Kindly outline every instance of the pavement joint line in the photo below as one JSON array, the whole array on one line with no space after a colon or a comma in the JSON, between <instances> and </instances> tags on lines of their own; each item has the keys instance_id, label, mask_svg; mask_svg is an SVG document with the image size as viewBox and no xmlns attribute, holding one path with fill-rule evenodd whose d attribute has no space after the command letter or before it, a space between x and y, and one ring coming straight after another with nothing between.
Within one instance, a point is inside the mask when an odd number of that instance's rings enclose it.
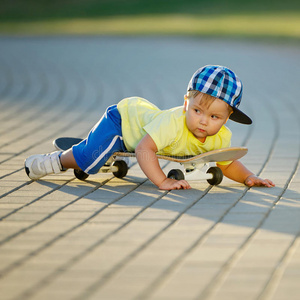
<instances>
[{"instance_id":1,"label":"pavement joint line","mask_svg":"<svg viewBox=\"0 0 300 300\"><path fill-rule=\"evenodd\" d=\"M27 76L23 76L24 80L22 88L16 96L16 98L21 97L21 95L26 94L29 89L29 79L28 72L24 66L22 68L22 63L19 63L22 61L15 58L17 57L14 57L15 60L18 60L18 65L21 66L21 69L26 70L25 72Z\"/></svg>"},{"instance_id":2,"label":"pavement joint line","mask_svg":"<svg viewBox=\"0 0 300 300\"><path fill-rule=\"evenodd\" d=\"M186 256L194 250L206 237L216 226L218 224L222 221L227 214L245 195L248 191L250 187L246 187L243 192L241 196L227 209L219 219L215 221L215 223L202 234L193 244L176 258L173 261L165 270L165 271L160 274L147 288L136 297L135 296L134 300L138 300L142 299L145 300L150 298L148 297L151 297L152 292L160 286L162 286L170 273L172 273Z\"/></svg>"},{"instance_id":3,"label":"pavement joint line","mask_svg":"<svg viewBox=\"0 0 300 300\"><path fill-rule=\"evenodd\" d=\"M49 80L47 80L47 75L46 77L47 72L45 71L40 70L39 73L39 82L42 82L41 87L39 92L31 101L24 103L24 105L18 107L17 110L22 111L22 108L27 106L36 104L41 99L43 95L47 95L47 91L49 91L50 90L49 85ZM39 110L41 114L42 113L44 109L45 110L52 107L53 104L58 104L61 98L57 96L53 102L52 101L48 101L43 105L42 105ZM17 113L15 111L8 115L3 119L6 120L12 117ZM14 95L14 99L17 101L18 97L23 98L25 96L21 97L21 95ZM58 71L57 73L59 77L60 76L61 76ZM37 68L37 64L36 63L35 68ZM42 75L42 81L40 80Z\"/></svg>"},{"instance_id":4,"label":"pavement joint line","mask_svg":"<svg viewBox=\"0 0 300 300\"><path fill-rule=\"evenodd\" d=\"M27 108L28 106L32 106L38 103L39 103L39 101L45 93L46 89L47 90L46 86L45 77L46 72L39 71L39 82L43 83L39 85L39 92L33 97L29 97L31 101L25 101L25 103L24 104L19 106L16 111L14 111L9 115L2 119L5 121L8 120L13 117L19 112L23 112L24 108ZM27 75L32 74L32 69L30 69L30 71L23 65L22 67L25 71L26 69L27 74L26 78L30 76ZM23 97L25 96L21 97L23 95L15 95L16 100L18 97L25 98ZM14 127L18 128L17 126L20 126L21 121L20 123L16 123ZM35 64L34 68L37 69L37 64ZM30 83L36 83L31 80L30 78ZM6 132L5 131L1 133L0 134L1 135ZM26 96L28 97L29 91ZM13 127L12 127L8 129L11 130ZM31 120L29 117L27 120ZM26 122L26 118L24 121ZM48 106L50 105L49 103Z\"/></svg>"},{"instance_id":5,"label":"pavement joint line","mask_svg":"<svg viewBox=\"0 0 300 300\"><path fill-rule=\"evenodd\" d=\"M239 258L245 249L248 244L253 238L257 232L257 231L263 224L273 209L277 204L280 200L287 189L292 180L296 173L299 168L300 162L300 153L299 151L298 161L293 170L285 185L282 189L281 193L277 197L272 206L269 208L264 217L254 229L252 233L248 237L241 245L239 249L236 250L220 269L216 276L214 278L206 287L200 295L198 295L197 299L209 299L216 290L215 286L221 283L226 278L226 274L230 271L232 266ZM275 266L270 277L268 282L271 281L272 276L275 271L276 273L276 266ZM289 248L287 249L281 260L283 260L285 255L287 255ZM290 248L293 244L293 241L290 245ZM264 288L261 293L264 294ZM265 287L266 288L267 284Z\"/></svg>"},{"instance_id":6,"label":"pavement joint line","mask_svg":"<svg viewBox=\"0 0 300 300\"><path fill-rule=\"evenodd\" d=\"M7 65L7 62L5 60L1 59L1 65L2 63L1 69L4 69L5 67L5 73L4 71L5 76L9 78L6 83L6 85L1 93L1 98L6 96L6 93L7 95L9 89L11 89L12 85L12 74L10 69ZM1 108L2 110L2 107Z\"/></svg>"},{"instance_id":7,"label":"pavement joint line","mask_svg":"<svg viewBox=\"0 0 300 300\"><path fill-rule=\"evenodd\" d=\"M1 155L11 155L15 154L15 152L0 152Z\"/></svg>"},{"instance_id":8,"label":"pavement joint line","mask_svg":"<svg viewBox=\"0 0 300 300\"><path fill-rule=\"evenodd\" d=\"M249 126L247 130L247 132L244 137L241 143L242 148L243 147L246 147L248 143L250 140L250 139L254 132L254 126ZM250 113L252 116L256 116L255 115L252 109L250 108L252 107L248 107L249 111L249 115Z\"/></svg>"},{"instance_id":9,"label":"pavement joint line","mask_svg":"<svg viewBox=\"0 0 300 300\"><path fill-rule=\"evenodd\" d=\"M48 192L28 203L20 207L15 209L11 212L1 217L0 216L0 221L1 221L20 210L43 198L44 197L58 190L70 182L76 179L75 177L74 177L69 180L68 180L62 185ZM19 186L14 188L8 192L0 196L0 199L16 191L17 191L23 187L28 185L34 182L34 180L31 180ZM0 180L6 177L24 169L23 167L11 173L5 175L0 178ZM111 179L115 177L113 177L103 183L103 185L109 181ZM168 162L163 166L165 166L170 163ZM133 163L132 166L136 164L138 163ZM0 241L0 246L2 243L2 241Z\"/></svg>"},{"instance_id":10,"label":"pavement joint line","mask_svg":"<svg viewBox=\"0 0 300 300\"><path fill-rule=\"evenodd\" d=\"M299 245L300 230L295 236L295 238L291 241L290 245L285 252L273 270L269 279L264 288L260 294L257 298L257 300L267 300L272 299L272 297L277 288L285 270L289 260Z\"/></svg>"},{"instance_id":11,"label":"pavement joint line","mask_svg":"<svg viewBox=\"0 0 300 300\"><path fill-rule=\"evenodd\" d=\"M221 222L230 210L243 198L250 188L246 187L243 193L239 199L229 208L224 213L222 217L218 220L187 250L183 253L176 259L173 262L154 282L143 292L136 297L135 300L139 300L141 299L145 300L151 297L151 292L156 290L160 286L162 286L164 281L171 272L176 269L176 268L184 258L186 256L200 243L217 224ZM279 194L278 198L270 208L266 215L254 230L240 247L228 260L220 269L218 273L210 283L206 287L202 293L195 298L198 299L207 299L210 295L210 291L213 290L212 285L216 285L221 280L219 276L223 275L222 278L226 277L225 275L220 273L230 270L229 264L233 264L238 258L237 257L246 246L246 245L253 237L257 231L257 229L261 227L273 208L280 199L284 193L296 172L297 168L295 167L294 175L293 173L282 190L283 191ZM300 156L299 158L297 167L299 166Z\"/></svg>"},{"instance_id":12,"label":"pavement joint line","mask_svg":"<svg viewBox=\"0 0 300 300\"><path fill-rule=\"evenodd\" d=\"M143 184L149 180L145 179L144 181L139 184L133 189L124 194L113 201L109 203L91 215L91 216L62 234L61 234L45 244L41 247L30 253L25 257L21 259L12 265L13 268L20 266L27 258L32 257L45 249L60 239L89 221L103 211L104 209L120 200ZM90 252L96 247L104 242L111 236L115 234L126 226L135 219L143 212L149 207L150 207L158 201L164 196L170 192L166 191L155 200L145 207L130 219L119 227L108 234L99 241L98 241L93 245L80 254L70 260L71 262L66 263L66 267L61 267L56 271L53 272L56 274L50 274L47 278L43 280L44 284L48 283L51 278L59 272L60 273L72 263L74 263L79 260L85 255ZM6 268L8 269L0 273L0 279L7 272L11 271L10 267ZM24 298L29 296L33 292L26 291L23 296ZM99 188L112 179L112 177L99 186ZM80 197L81 198L93 192L94 190ZM34 287L33 290L37 290L37 287ZM166 162L164 166L170 163ZM69 205L68 203L65 207ZM74 203L75 201L71 202Z\"/></svg>"},{"instance_id":13,"label":"pavement joint line","mask_svg":"<svg viewBox=\"0 0 300 300\"><path fill-rule=\"evenodd\" d=\"M73 125L78 123L77 119L71 121L59 129L48 136L38 141L41 143L49 141L49 140L54 138L61 134L62 131L69 129ZM10 160L15 157L19 156L20 154L24 153L33 148L37 145L35 144L34 144L16 153L10 157L1 161L0 160L0 164L4 163ZM58 115L54 115L56 116L51 119L53 123L53 121L60 119L60 116L65 116L65 111L66 111L70 113L72 112L67 108L70 106L66 106L66 108ZM88 112L94 108L94 101L96 102L97 98L83 111L87 116L87 112ZM44 125L41 125L37 127L39 132L42 129L46 128L49 123L49 119ZM36 133L36 130L32 129L34 130L30 130L31 134ZM28 132L26 136L30 135L28 134Z\"/></svg>"},{"instance_id":14,"label":"pavement joint line","mask_svg":"<svg viewBox=\"0 0 300 300\"><path fill-rule=\"evenodd\" d=\"M23 108L25 108L29 105L34 105L38 104L40 100L43 96L47 94L48 84L47 86L46 76L46 72L41 70L38 72L39 76L39 82L41 82L39 89L39 90L33 98L28 102L28 101L22 106L18 107L18 111L22 112L23 110ZM50 103L46 103L47 105L40 107L38 113L41 113L43 109L47 109L51 105ZM30 117L28 117L27 120L30 120ZM37 66L34 67L37 68ZM18 126L18 124L15 125Z\"/></svg>"},{"instance_id":15,"label":"pavement joint line","mask_svg":"<svg viewBox=\"0 0 300 300\"><path fill-rule=\"evenodd\" d=\"M95 212L89 217L83 221L64 232L60 234L39 248L31 252L26 256L17 261L13 264L5 269L0 273L0 278L2 277L15 268L21 265L27 258L35 255L48 247L57 241L89 221L110 205L118 201L124 197L144 183L147 179L145 181L140 183L136 185L134 189L132 189L118 198ZM113 177L106 180L102 183L97 184L97 186L93 188L89 191L67 204L53 212L43 219L31 225L17 233L9 237L0 243L0 245L12 239L19 235L49 219L56 214L65 208L78 201L82 198L92 193L96 190L105 185L109 181L113 178Z\"/></svg>"},{"instance_id":16,"label":"pavement joint line","mask_svg":"<svg viewBox=\"0 0 300 300\"><path fill-rule=\"evenodd\" d=\"M28 182L26 182L22 184L17 187L14 188L8 192L5 193L0 196L0 200L1 199L16 191L17 191L22 188L30 184L32 182L30 181ZM15 212L19 210L19 208L17 209L16 209L6 215L5 215L1 217L0 216L0 221L2 221L2 220L10 215ZM27 205L23 205L20 209L26 206ZM1 241L0 243L1 245Z\"/></svg>"},{"instance_id":17,"label":"pavement joint line","mask_svg":"<svg viewBox=\"0 0 300 300\"><path fill-rule=\"evenodd\" d=\"M11 127L7 128L1 132L0 131L0 136L5 134L8 131L14 130L20 127L20 126L28 121L31 121L35 114L39 113L41 114L43 110L47 110L47 108L46 106L42 106L38 112L34 112L25 119L24 119L18 123L17 122L13 125ZM47 88L46 89L45 84L42 84L42 86L37 94L33 98L33 100L28 103L27 101L21 108L20 107L17 111L17 113L19 109L20 113L27 105L34 105L38 103L45 93ZM5 119L9 119L12 117L8 115L1 121L5 121ZM16 114L16 111L15 111L11 114L14 115ZM49 106L50 106L50 103L45 103Z\"/></svg>"},{"instance_id":18,"label":"pavement joint line","mask_svg":"<svg viewBox=\"0 0 300 300\"><path fill-rule=\"evenodd\" d=\"M7 143L3 143L0 147L0 149L9 145L13 143L17 140L19 141L24 139L29 136L31 136L37 132L43 130L49 126L49 124L53 123L57 120L64 116L65 116L66 112L71 113L72 110L69 109L69 105L65 105L67 106L57 114L54 115L51 119L44 122L44 124L40 124L38 125L34 128L26 132L26 134L22 134L19 138L15 139L12 141ZM65 94L66 94L65 83L61 87L54 101L51 106L53 106L54 103L59 101L59 100L64 98ZM76 99L73 104L75 105L76 103L80 101L80 93L77 93ZM10 159L6 159L6 160L0 162L1 163L5 162ZM65 82L65 78L63 81ZM18 155L20 154L19 152Z\"/></svg>"},{"instance_id":19,"label":"pavement joint line","mask_svg":"<svg viewBox=\"0 0 300 300\"><path fill-rule=\"evenodd\" d=\"M65 115L65 112L70 112L69 107L69 105L67 105L61 112L60 114L51 119L53 121L52 122L60 118L60 115L64 115ZM16 156L32 148L33 146L31 147L26 149L18 153L16 153L7 159L0 162L0 164L7 161ZM33 129L25 135L23 134L21 138L19 139L22 139L33 133L33 132L36 133L36 128L34 129ZM39 130L44 129L49 124L49 120L43 125L39 125L37 128ZM82 90L84 89L80 89L81 92L77 93L76 100L78 103L82 97L81 93L83 93ZM73 124L78 122L75 120L73 120L66 126L63 128L68 128ZM13 141L8 143L3 144L0 147L0 148L10 145ZM94 103L93 103L87 108L87 112L92 108ZM61 98L60 96L61 92L57 95L56 100L57 101ZM53 100L51 103L47 104L48 106L52 107L53 105ZM41 141L49 140L48 139L50 138L46 138ZM80 77L81 81L84 81L84 79ZM42 107L42 110L45 110L45 107ZM74 100L72 103L73 106L74 102ZM78 77L80 76L78 75L77 75Z\"/></svg>"},{"instance_id":20,"label":"pavement joint line","mask_svg":"<svg viewBox=\"0 0 300 300\"><path fill-rule=\"evenodd\" d=\"M78 122L77 120L73 120L60 129L46 137L38 141L41 143L47 142L51 139L55 138L56 137L63 131L68 129L73 124L79 123ZM36 144L34 144L18 152L4 160L0 161L0 164L4 163L22 154L35 147L36 147ZM43 129L47 126L46 125L42 125L44 126L39 127L39 129ZM58 119L57 117L56 119Z\"/></svg>"},{"instance_id":21,"label":"pavement joint line","mask_svg":"<svg viewBox=\"0 0 300 300\"><path fill-rule=\"evenodd\" d=\"M197 203L211 190L212 186L211 185L206 188L201 196L190 204L172 220L171 220L169 224L164 227L147 241L137 248L117 264L109 271L104 274L103 277L98 280L91 285L80 295L73 300L81 300L86 298L93 294L93 292L103 285L114 276L115 273L121 269L137 255L146 248L165 232L169 228L182 217L185 213L187 211L193 206ZM152 203L149 207L169 193L169 192L164 193L166 194L161 195L160 199L159 199Z\"/></svg>"},{"instance_id":22,"label":"pavement joint line","mask_svg":"<svg viewBox=\"0 0 300 300\"><path fill-rule=\"evenodd\" d=\"M274 134L270 147L268 151L268 155L264 162L263 163L258 173L257 172L258 177L263 171L267 165L271 158L274 152L274 150L278 140L280 130L280 126L279 125L280 121L278 115L274 109L273 106L268 103L267 104L263 102L263 105L270 109L272 114L275 119L274 124Z\"/></svg>"},{"instance_id":23,"label":"pavement joint line","mask_svg":"<svg viewBox=\"0 0 300 300\"><path fill-rule=\"evenodd\" d=\"M84 93L84 89L80 88L78 93L76 93L75 101L73 101L67 105L66 105L64 109L60 111L60 113L55 115L52 119L48 120L43 124L40 124L35 128L25 134L21 134L23 135L17 140L21 140L37 132L42 130L55 121L66 115L66 113L72 113L72 110L70 110L70 105L75 108L75 104L80 102L83 96L82 93ZM56 102L59 103L61 99L63 99L66 92L66 81L67 83L65 76L67 75L62 76L62 72L59 70L57 70L56 74L60 74L61 80L59 80L60 83L63 82L63 84L60 84L60 88L58 93L55 98L55 100L45 104L51 108ZM13 155L7 159L0 161L0 164L5 162L16 156L20 155L20 154L29 150L35 146L32 146L20 152ZM62 128L69 128L73 124L78 122L73 119L68 125ZM0 145L0 149L11 144L16 140ZM84 80L79 74L75 75L79 78L75 79L80 82L84 82ZM87 112L93 108L93 103L88 107ZM47 140L52 136L43 139L40 142ZM40 108L42 111L47 110L45 107ZM74 78L74 73L73 76Z\"/></svg>"},{"instance_id":24,"label":"pavement joint line","mask_svg":"<svg viewBox=\"0 0 300 300\"><path fill-rule=\"evenodd\" d=\"M252 135L254 130L252 126L250 126L249 128L248 126L248 130L247 133L244 138L244 139L241 144L241 147L246 147L248 143L248 142L250 139Z\"/></svg>"},{"instance_id":25,"label":"pavement joint line","mask_svg":"<svg viewBox=\"0 0 300 300\"><path fill-rule=\"evenodd\" d=\"M257 300L265 300L270 299L270 298L275 291L275 287L277 287L281 277L282 277L284 270L284 266L286 266L288 261L292 254L295 250L296 246L299 242L300 231L298 231L294 238L291 242L290 245L285 252L281 258L278 263L274 268L270 276L268 281L258 297ZM289 185L292 181L296 174L299 170L300 164L300 151L299 151L297 164L296 164L294 169L291 175L284 191L280 196L281 199ZM300 128L300 121L298 117L297 110L292 103L289 103L291 108L292 106L291 112L295 114L296 119L298 122ZM277 202L278 203L279 199Z\"/></svg>"},{"instance_id":26,"label":"pavement joint line","mask_svg":"<svg viewBox=\"0 0 300 300\"><path fill-rule=\"evenodd\" d=\"M81 196L80 196L67 204L59 208L53 212L48 215L48 216L25 228L24 228L18 232L17 232L1 241L0 240L0 245L2 245L15 238L21 234L37 226L50 218L65 208L76 202L82 198L98 189L99 187L103 185L103 184L99 183L93 188L88 192ZM52 190L46 193L41 197L43 197L52 193L58 190L73 180L74 180L74 177L63 184ZM30 202L31 203L26 204L20 208L17 209L13 212L16 212L23 208L28 206L34 203L40 199L42 198L40 197L39 197ZM109 180L111 179L107 179L104 184ZM11 213L8 214L11 215ZM9 215L5 216L6 217Z\"/></svg>"},{"instance_id":27,"label":"pavement joint line","mask_svg":"<svg viewBox=\"0 0 300 300\"><path fill-rule=\"evenodd\" d=\"M20 171L24 169L24 167L17 169L0 177L0 180L5 178L6 177L7 177L14 174L19 172ZM1 199L3 196L0 196Z\"/></svg>"},{"instance_id":28,"label":"pavement joint line","mask_svg":"<svg viewBox=\"0 0 300 300\"><path fill-rule=\"evenodd\" d=\"M24 292L19 298L25 299L29 297L35 292L40 289L51 281L56 275L60 274L66 270L75 263L84 257L94 249L105 242L109 238L117 233L124 228L134 220L148 208L150 207L158 201L163 197L169 193L169 191L165 191L154 200L142 209L131 218L117 228L112 231L90 246L82 252L71 259L54 271L41 281L34 286ZM111 205L117 203L118 201L137 189L146 182L149 180L145 179L144 181L139 184L133 189L122 195L113 201L109 203L94 213L88 218L79 224L73 227L65 233L60 235L47 243L38 249L29 254L28 257L33 256L45 249L60 239L81 226L88 222L100 213L105 209ZM26 258L22 260L26 260Z\"/></svg>"},{"instance_id":29,"label":"pavement joint line","mask_svg":"<svg viewBox=\"0 0 300 300\"><path fill-rule=\"evenodd\" d=\"M29 206L34 203L46 196L58 190L69 183L75 179L75 177L72 178L68 180L64 183L62 185L58 186L50 191L49 191L33 200L31 202L27 203L20 207L15 209L11 212L1 217L0 216L0 221L1 221L13 214L17 212L25 207ZM29 185L35 181L31 180L12 190L0 197L0 199L18 190L27 185ZM2 241L0 241L0 245L2 245Z\"/></svg>"},{"instance_id":30,"label":"pavement joint line","mask_svg":"<svg viewBox=\"0 0 300 300\"><path fill-rule=\"evenodd\" d=\"M3 123L4 122L13 118L19 113L22 113L27 106L29 105L33 105L41 99L37 97L40 96L40 97L43 95L38 94L34 97L33 97L36 101L33 103L32 104L33 101L25 101L26 102L22 105L24 106L17 107L19 108L15 110L9 114L2 118ZM0 136L5 134L7 130L11 130L16 129L21 126L22 126L21 122L15 124L9 128L0 132ZM14 95L14 96L14 100L18 99L18 95ZM13 98L10 97L9 100L13 99ZM22 98L24 98L25 95L24 94ZM3 147L1 144L1 148ZM22 97L20 96L19 96L20 98Z\"/></svg>"}]
</instances>

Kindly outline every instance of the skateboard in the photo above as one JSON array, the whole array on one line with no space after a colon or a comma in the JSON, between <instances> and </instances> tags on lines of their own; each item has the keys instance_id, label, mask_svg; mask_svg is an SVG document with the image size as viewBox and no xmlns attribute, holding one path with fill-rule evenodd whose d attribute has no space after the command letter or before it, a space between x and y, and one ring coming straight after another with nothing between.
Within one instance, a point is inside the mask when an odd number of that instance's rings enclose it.
<instances>
[{"instance_id":1,"label":"skateboard","mask_svg":"<svg viewBox=\"0 0 300 300\"><path fill-rule=\"evenodd\" d=\"M182 165L184 170L178 169L171 169L167 177L179 180L185 179L188 180L199 180L203 179L212 185L217 185L221 183L223 176L221 169L215 166L208 168L207 166L209 162L228 161L234 161L244 156L248 151L248 149L244 147L231 147L227 148L219 149L193 156L172 156L156 155L158 159L160 159L178 163ZM135 157L135 153L127 152L115 152L103 167L98 171L104 173L111 172L115 177L122 178L126 176L129 168L125 158ZM57 150L69 150L72 146L81 142L82 138L64 137L54 139L53 144ZM79 180L84 180L90 175L80 170L74 170L74 174Z\"/></svg>"}]
</instances>

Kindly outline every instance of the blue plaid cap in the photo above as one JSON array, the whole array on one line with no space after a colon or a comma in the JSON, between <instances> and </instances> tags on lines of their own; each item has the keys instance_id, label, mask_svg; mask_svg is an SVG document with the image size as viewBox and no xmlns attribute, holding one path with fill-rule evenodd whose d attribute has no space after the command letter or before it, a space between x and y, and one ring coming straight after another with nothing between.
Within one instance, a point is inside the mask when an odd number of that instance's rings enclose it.
<instances>
[{"instance_id":1,"label":"blue plaid cap","mask_svg":"<svg viewBox=\"0 0 300 300\"><path fill-rule=\"evenodd\" d=\"M213 96L224 101L233 108L233 112L230 117L231 120L241 123L246 124L251 124L252 120L245 114L238 109L242 97L243 87L241 80L237 77L235 73L226 67L220 66L207 65L197 70L193 75L188 85L187 91L196 90L206 94Z\"/></svg>"}]
</instances>

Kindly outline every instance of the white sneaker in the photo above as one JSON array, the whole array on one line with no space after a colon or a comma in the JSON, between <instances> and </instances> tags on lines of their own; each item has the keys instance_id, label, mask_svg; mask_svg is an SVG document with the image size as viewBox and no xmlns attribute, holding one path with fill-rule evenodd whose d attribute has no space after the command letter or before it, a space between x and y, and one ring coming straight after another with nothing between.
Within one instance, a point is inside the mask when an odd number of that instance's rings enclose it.
<instances>
[{"instance_id":1,"label":"white sneaker","mask_svg":"<svg viewBox=\"0 0 300 300\"><path fill-rule=\"evenodd\" d=\"M53 174L53 173L57 174L62 172L63 168L60 161L60 155L62 151L57 151L49 154L32 155L25 160L25 170L27 174L30 179L35 180L39 179L49 174Z\"/></svg>"}]
</instances>

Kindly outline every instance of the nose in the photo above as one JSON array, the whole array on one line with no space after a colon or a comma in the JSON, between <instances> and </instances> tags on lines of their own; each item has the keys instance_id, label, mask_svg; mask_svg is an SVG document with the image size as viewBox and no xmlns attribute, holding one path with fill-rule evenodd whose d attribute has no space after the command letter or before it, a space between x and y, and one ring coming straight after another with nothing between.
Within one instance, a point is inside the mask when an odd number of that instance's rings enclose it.
<instances>
[{"instance_id":1,"label":"nose","mask_svg":"<svg viewBox=\"0 0 300 300\"><path fill-rule=\"evenodd\" d=\"M204 115L206 114L201 114L201 115L199 119L199 123L202 125L207 125L208 118L206 118L208 117Z\"/></svg>"}]
</instances>

